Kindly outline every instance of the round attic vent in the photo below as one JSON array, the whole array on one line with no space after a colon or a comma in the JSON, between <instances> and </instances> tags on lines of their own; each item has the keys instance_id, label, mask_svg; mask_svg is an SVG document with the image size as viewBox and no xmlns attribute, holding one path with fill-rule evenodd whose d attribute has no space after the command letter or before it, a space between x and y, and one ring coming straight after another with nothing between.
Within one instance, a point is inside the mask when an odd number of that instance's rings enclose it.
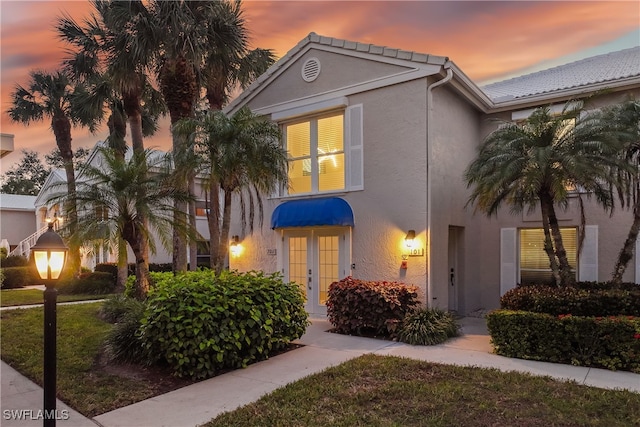
<instances>
[{"instance_id":1,"label":"round attic vent","mask_svg":"<svg viewBox=\"0 0 640 427\"><path fill-rule=\"evenodd\" d=\"M314 57L306 60L302 66L301 74L304 81L308 82L312 82L317 78L320 73L321 67L320 61Z\"/></svg>"}]
</instances>

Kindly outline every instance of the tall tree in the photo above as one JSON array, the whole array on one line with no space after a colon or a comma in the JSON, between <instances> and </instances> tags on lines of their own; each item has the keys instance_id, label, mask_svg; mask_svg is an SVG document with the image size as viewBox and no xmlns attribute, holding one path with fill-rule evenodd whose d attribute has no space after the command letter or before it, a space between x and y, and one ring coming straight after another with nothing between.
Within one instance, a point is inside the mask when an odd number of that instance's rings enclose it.
<instances>
[{"instance_id":1,"label":"tall tree","mask_svg":"<svg viewBox=\"0 0 640 427\"><path fill-rule=\"evenodd\" d=\"M51 128L54 134L57 147L64 162L64 166L67 182L67 189L70 196L65 205L66 215L69 219L74 220L76 213L75 195L76 186L74 169L71 130L72 125L80 125L87 126L93 133L99 121L96 117L89 115L72 114L75 93L80 90L76 84L74 88L66 74L61 71L50 73L39 71L31 71L30 80L27 88L17 85L11 96L12 100L12 107L7 111L12 121L27 124L43 120L47 116L51 121ZM70 245L69 259L72 270L77 274L80 270L80 256L79 245ZM70 231L73 235L75 230L70 226Z\"/></svg>"},{"instance_id":2,"label":"tall tree","mask_svg":"<svg viewBox=\"0 0 640 427\"><path fill-rule=\"evenodd\" d=\"M1 179L2 185L0 188L0 192L7 194L37 195L49 174L50 170L44 166L36 151L22 149L22 159L4 174Z\"/></svg>"},{"instance_id":3,"label":"tall tree","mask_svg":"<svg viewBox=\"0 0 640 427\"><path fill-rule=\"evenodd\" d=\"M277 125L260 116L255 115L247 108L243 108L230 118L220 111L206 111L196 120L184 120L175 127L177 131L190 136L197 142L207 159L207 178L219 184L223 195L220 238L210 242L211 247L217 246L220 255L217 259L211 258L211 265L218 275L224 267L228 250L232 203L234 195L240 203L243 231L247 225L253 232L256 210L261 226L263 218L262 197L271 193L287 180L287 155L280 143L280 132Z\"/></svg>"},{"instance_id":4,"label":"tall tree","mask_svg":"<svg viewBox=\"0 0 640 427\"><path fill-rule=\"evenodd\" d=\"M153 14L158 44L157 52L158 80L171 119L174 163L177 170L187 171L193 168L185 161L191 157L187 154L189 150L185 137L172 130L180 119L193 118L200 87L200 65L206 48L206 40L204 36L204 29L207 24L200 19L204 14L201 10L213 8L216 2L178 0L169 2L158 0L153 0L150 5ZM187 271L187 238L176 228L173 237L173 272ZM186 222L187 205L177 200L173 211L177 222ZM177 175L175 184L182 191L188 191L190 174L186 173Z\"/></svg>"},{"instance_id":5,"label":"tall tree","mask_svg":"<svg viewBox=\"0 0 640 427\"><path fill-rule=\"evenodd\" d=\"M616 132L616 136L624 145L621 155L631 168L625 169L620 169L616 171L618 195L623 207L627 206L633 210L633 220L626 238L615 264L611 281L620 284L629 262L633 258L635 245L640 231L640 177L638 173L640 169L640 101L632 99L608 109L604 113L604 118L612 124Z\"/></svg>"},{"instance_id":6,"label":"tall tree","mask_svg":"<svg viewBox=\"0 0 640 427\"><path fill-rule=\"evenodd\" d=\"M133 152L141 154L144 150L144 137L153 134L156 130L158 117L165 112L161 97L149 83L153 53L156 46L154 33L155 29L150 23L151 14L141 1L126 1L92 0L93 12L82 26L67 16L60 18L57 25L58 33L61 39L71 45L70 54L64 63L76 78L90 82L90 88L84 95L79 108L104 112L105 108L111 112L107 122L109 129L109 144L122 159L126 150L126 121L130 128ZM120 286L126 279L127 262L124 242L120 242L118 280ZM141 242L143 252L148 260L148 249L145 242Z\"/></svg>"},{"instance_id":7,"label":"tall tree","mask_svg":"<svg viewBox=\"0 0 640 427\"><path fill-rule=\"evenodd\" d=\"M477 157L465 171L467 185L473 187L469 202L488 215L496 214L504 202L510 207L512 213L519 213L526 209L533 210L539 203L545 234L545 247L557 285L571 285L575 280L575 276L568 262L556 213L556 207L567 208L570 195L593 197L606 209L613 208L610 168L620 166L617 155L620 145L611 139L611 127L597 114L584 113L582 102L571 102L560 114L554 115L548 107L536 109L531 116L521 123L503 122L484 140Z\"/></svg>"},{"instance_id":8,"label":"tall tree","mask_svg":"<svg viewBox=\"0 0 640 427\"><path fill-rule=\"evenodd\" d=\"M106 148L99 151L104 161L100 167L87 164L81 167L80 171L85 179L78 183L77 199L79 207L72 240L76 242L99 241L105 244L123 239L127 242L135 256L136 274L135 296L144 300L149 288L149 277L148 260L143 251L147 241L151 250L155 251L153 235L158 237L165 247L169 246L172 227L185 228L183 224L176 224L171 213L174 199L188 200L188 194L181 193L174 188L170 158L159 153L148 150L137 152L128 160L123 160L114 150ZM66 200L66 195L54 195L50 201Z\"/></svg>"},{"instance_id":9,"label":"tall tree","mask_svg":"<svg viewBox=\"0 0 640 427\"><path fill-rule=\"evenodd\" d=\"M237 87L244 89L275 62L275 56L271 50L258 48L250 50L249 32L243 14L241 0L215 2L215 7L204 11L214 15L210 17L203 17L202 21L207 22L206 37L209 48L205 53L203 68L203 81L210 110L221 110ZM220 183L210 178L207 184L209 208L207 211L208 225L211 241L216 243L210 246L211 258L217 263L226 256L226 252L219 253L221 235L220 228ZM214 144L215 140L209 143Z\"/></svg>"}]
</instances>

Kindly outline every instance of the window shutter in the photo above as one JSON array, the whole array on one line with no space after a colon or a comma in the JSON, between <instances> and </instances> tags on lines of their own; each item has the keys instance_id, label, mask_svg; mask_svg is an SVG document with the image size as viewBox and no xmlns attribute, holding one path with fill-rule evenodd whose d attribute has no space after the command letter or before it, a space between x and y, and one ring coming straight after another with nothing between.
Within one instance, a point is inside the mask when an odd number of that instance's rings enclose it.
<instances>
[{"instance_id":1,"label":"window shutter","mask_svg":"<svg viewBox=\"0 0 640 427\"><path fill-rule=\"evenodd\" d=\"M361 103L347 108L345 112L346 131L345 151L348 157L347 186L347 190L361 190L364 188L363 181L363 107Z\"/></svg>"},{"instance_id":2,"label":"window shutter","mask_svg":"<svg viewBox=\"0 0 640 427\"><path fill-rule=\"evenodd\" d=\"M579 281L598 281L598 225L593 225L591 226L585 226L585 236L582 249L579 260Z\"/></svg>"},{"instance_id":3,"label":"window shutter","mask_svg":"<svg viewBox=\"0 0 640 427\"><path fill-rule=\"evenodd\" d=\"M517 236L517 232L516 228L502 228L500 232L500 294L501 296L509 290L515 287L517 283L517 245L516 240Z\"/></svg>"}]
</instances>

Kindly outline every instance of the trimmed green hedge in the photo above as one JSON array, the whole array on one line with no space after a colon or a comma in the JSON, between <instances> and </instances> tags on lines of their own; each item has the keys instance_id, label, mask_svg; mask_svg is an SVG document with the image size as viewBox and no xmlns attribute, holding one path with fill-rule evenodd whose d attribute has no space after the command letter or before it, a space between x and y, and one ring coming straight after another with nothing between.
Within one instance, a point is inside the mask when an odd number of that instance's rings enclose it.
<instances>
[{"instance_id":1,"label":"trimmed green hedge","mask_svg":"<svg viewBox=\"0 0 640 427\"><path fill-rule=\"evenodd\" d=\"M149 293L145 314L142 320L141 337L148 354L153 355L159 362L167 362L178 376L199 379L212 376L221 369L246 367L249 363L267 358L304 334L308 323L307 314L304 308L304 297L297 284L283 282L279 274L265 275L260 272L239 273L224 271L217 277L210 271L196 271L174 276L170 273L155 273L155 285Z\"/></svg>"},{"instance_id":2,"label":"trimmed green hedge","mask_svg":"<svg viewBox=\"0 0 640 427\"><path fill-rule=\"evenodd\" d=\"M12 256L8 256L0 260L0 265L3 269L13 267L25 267L29 265L29 260L23 256L14 255Z\"/></svg>"},{"instance_id":3,"label":"trimmed green hedge","mask_svg":"<svg viewBox=\"0 0 640 427\"><path fill-rule=\"evenodd\" d=\"M115 292L116 281L110 272L95 272L91 273L82 273L78 279L61 279L57 287L59 294L90 294L101 295Z\"/></svg>"},{"instance_id":4,"label":"trimmed green hedge","mask_svg":"<svg viewBox=\"0 0 640 427\"><path fill-rule=\"evenodd\" d=\"M584 366L604 368L612 370L625 370L640 373L640 318L632 316L586 317L566 315L554 316L549 314L507 310L496 310L486 316L487 324L496 353L503 356Z\"/></svg>"},{"instance_id":5,"label":"trimmed green hedge","mask_svg":"<svg viewBox=\"0 0 640 427\"><path fill-rule=\"evenodd\" d=\"M628 284L621 289L611 289L611 285L604 283L589 283L581 283L576 287L561 288L537 285L520 286L510 290L503 295L500 300L501 308L511 310L521 310L554 315L569 314L576 316L614 316L621 315L640 316L640 286Z\"/></svg>"},{"instance_id":6,"label":"trimmed green hedge","mask_svg":"<svg viewBox=\"0 0 640 427\"><path fill-rule=\"evenodd\" d=\"M373 334L392 337L397 333L402 321L409 312L419 304L416 286L395 282L382 281L378 282L358 280L351 277L348 277L330 285L328 293L327 308L327 315L336 332L344 334L366 335Z\"/></svg>"},{"instance_id":7,"label":"trimmed green hedge","mask_svg":"<svg viewBox=\"0 0 640 427\"><path fill-rule=\"evenodd\" d=\"M19 267L9 267L1 269L2 274L0 284L0 289L12 289L37 284L39 283L32 268L27 266L21 266Z\"/></svg>"}]
</instances>

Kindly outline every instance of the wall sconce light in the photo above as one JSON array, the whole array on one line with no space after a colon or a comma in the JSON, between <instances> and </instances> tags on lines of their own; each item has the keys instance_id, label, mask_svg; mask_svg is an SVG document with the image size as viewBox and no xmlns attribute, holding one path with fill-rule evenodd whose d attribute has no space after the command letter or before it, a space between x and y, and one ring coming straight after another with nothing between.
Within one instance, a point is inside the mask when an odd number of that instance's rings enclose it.
<instances>
[{"instance_id":1,"label":"wall sconce light","mask_svg":"<svg viewBox=\"0 0 640 427\"><path fill-rule=\"evenodd\" d=\"M411 248L414 246L415 240L415 230L409 230L405 238L405 245L407 248Z\"/></svg>"},{"instance_id":2,"label":"wall sconce light","mask_svg":"<svg viewBox=\"0 0 640 427\"><path fill-rule=\"evenodd\" d=\"M230 243L230 250L231 254L233 257L237 257L241 254L242 250L242 245L240 244L240 240L238 235L234 235Z\"/></svg>"}]
</instances>

